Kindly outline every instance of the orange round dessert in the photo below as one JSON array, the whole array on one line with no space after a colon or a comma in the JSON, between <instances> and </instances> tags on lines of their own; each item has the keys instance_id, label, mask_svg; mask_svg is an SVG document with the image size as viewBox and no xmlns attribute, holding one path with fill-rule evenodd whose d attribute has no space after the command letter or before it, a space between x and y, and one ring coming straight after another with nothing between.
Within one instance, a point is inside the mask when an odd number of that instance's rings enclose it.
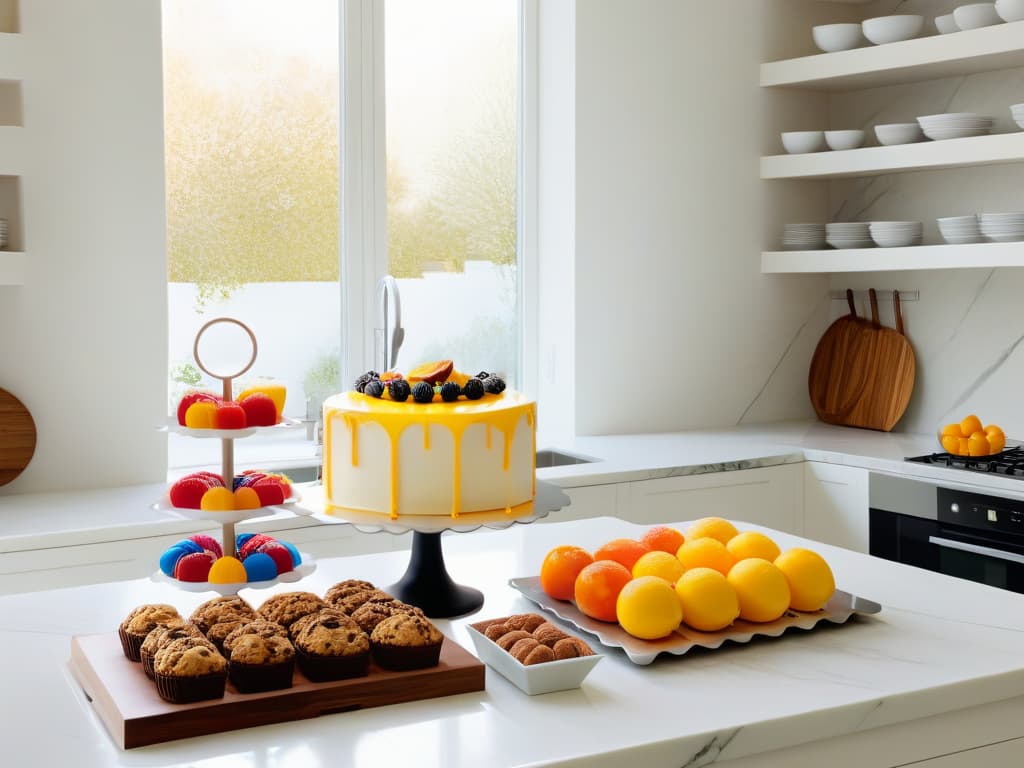
<instances>
[{"instance_id":1,"label":"orange round dessert","mask_svg":"<svg viewBox=\"0 0 1024 768\"><path fill-rule=\"evenodd\" d=\"M617 621L616 604L619 594L632 577L631 571L621 564L612 560L597 560L582 569L576 579L574 587L574 596L577 607L587 616L603 621L612 622Z\"/></svg>"},{"instance_id":2,"label":"orange round dessert","mask_svg":"<svg viewBox=\"0 0 1024 768\"><path fill-rule=\"evenodd\" d=\"M550 550L543 561L540 571L540 584L545 593L552 598L567 601L573 599L576 578L582 569L594 561L590 553L578 546L564 545Z\"/></svg>"},{"instance_id":3,"label":"orange round dessert","mask_svg":"<svg viewBox=\"0 0 1024 768\"><path fill-rule=\"evenodd\" d=\"M729 571L736 562L736 558L721 541L710 537L702 537L688 540L677 551L676 556L687 570L692 568L701 567L711 568L727 576Z\"/></svg>"}]
</instances>

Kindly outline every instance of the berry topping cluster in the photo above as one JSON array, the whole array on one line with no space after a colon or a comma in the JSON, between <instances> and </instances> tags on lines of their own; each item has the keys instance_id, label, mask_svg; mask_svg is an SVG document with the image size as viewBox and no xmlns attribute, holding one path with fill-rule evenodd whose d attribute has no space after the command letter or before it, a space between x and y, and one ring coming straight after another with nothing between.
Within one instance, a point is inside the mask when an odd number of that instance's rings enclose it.
<instances>
[{"instance_id":1,"label":"berry topping cluster","mask_svg":"<svg viewBox=\"0 0 1024 768\"><path fill-rule=\"evenodd\" d=\"M387 398L397 402L405 402L411 397L416 403L430 403L438 397L445 402L456 402L461 396L471 401L480 399L486 394L498 395L506 389L506 382L497 375L482 371L475 376L469 376L455 370L451 360L418 365L405 378L401 373L390 371L383 374L370 370L358 377L354 383L354 389L358 392L374 398Z\"/></svg>"}]
</instances>

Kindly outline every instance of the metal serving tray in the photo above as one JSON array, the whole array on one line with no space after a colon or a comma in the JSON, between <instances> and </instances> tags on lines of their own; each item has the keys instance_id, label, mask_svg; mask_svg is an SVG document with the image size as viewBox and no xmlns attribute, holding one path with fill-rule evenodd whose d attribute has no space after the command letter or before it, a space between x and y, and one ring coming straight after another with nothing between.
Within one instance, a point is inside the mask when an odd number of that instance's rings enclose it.
<instances>
[{"instance_id":1,"label":"metal serving tray","mask_svg":"<svg viewBox=\"0 0 1024 768\"><path fill-rule=\"evenodd\" d=\"M854 614L874 614L881 611L880 604L837 589L824 608L814 612L798 612L790 610L775 622L759 623L737 620L729 629L710 633L697 631L683 625L667 638L654 641L641 640L630 635L618 625L593 619L580 612L574 603L551 598L541 589L539 577L522 577L509 580L509 584L542 609L571 624L578 629L596 636L603 646L621 648L632 662L639 665L649 665L661 652L680 656L695 647L718 648L728 641L746 643L758 636L778 637L791 628L810 630L822 621L843 624Z\"/></svg>"}]
</instances>

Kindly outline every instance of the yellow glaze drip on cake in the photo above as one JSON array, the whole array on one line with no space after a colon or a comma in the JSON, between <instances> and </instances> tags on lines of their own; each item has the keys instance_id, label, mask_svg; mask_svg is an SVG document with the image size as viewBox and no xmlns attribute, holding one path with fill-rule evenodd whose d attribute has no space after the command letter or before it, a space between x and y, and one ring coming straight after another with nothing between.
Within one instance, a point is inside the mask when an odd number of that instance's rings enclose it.
<instances>
[{"instance_id":1,"label":"yellow glaze drip on cake","mask_svg":"<svg viewBox=\"0 0 1024 768\"><path fill-rule=\"evenodd\" d=\"M399 499L403 489L416 495L416 463L440 460L450 464L448 486L451 502L445 513L457 518L463 509L463 485L467 482L486 482L475 474L488 475L494 491L477 489L470 511L489 508L510 511L531 500L535 494L536 404L519 393L507 391L500 395L487 395L476 401L437 402L422 404L411 401L401 403L350 392L330 398L324 405L324 484L329 504L345 508L361 508L386 514L394 520L401 514L426 514L417 510L400 509ZM387 468L382 467L380 451L368 455L363 441L374 436L365 430L371 425L383 431L387 438ZM422 452L402 458L402 435L413 426L422 430ZM464 440L467 430L483 427L482 435L477 437L469 471L474 477L465 478ZM365 486L381 479L382 473L387 474L387 503L372 503L373 489ZM339 427L345 430L348 461L341 461L333 454L341 447L334 432ZM451 437L451 446L446 440L435 446L430 434L432 427L443 428ZM494 454L492 432L499 434L502 442L500 464ZM359 470L367 460L375 465L361 475ZM339 487L337 475L346 477L346 487ZM513 454L516 458L514 473L510 473ZM344 469L345 463L354 469L350 473ZM517 436L524 428L530 433ZM351 503L355 497L363 503Z\"/></svg>"}]
</instances>

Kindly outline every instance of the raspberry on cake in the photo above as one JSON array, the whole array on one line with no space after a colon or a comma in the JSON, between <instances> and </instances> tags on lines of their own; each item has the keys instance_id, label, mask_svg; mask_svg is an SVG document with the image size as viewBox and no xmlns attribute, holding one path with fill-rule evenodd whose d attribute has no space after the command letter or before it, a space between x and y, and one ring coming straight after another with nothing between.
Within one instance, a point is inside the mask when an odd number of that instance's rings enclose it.
<instances>
[{"instance_id":1,"label":"raspberry on cake","mask_svg":"<svg viewBox=\"0 0 1024 768\"><path fill-rule=\"evenodd\" d=\"M406 379L414 383L410 394L371 385L382 380L374 371L364 374L356 381L356 390L333 396L324 403L324 486L329 507L388 515L392 520L405 515L452 516L477 512L503 511L510 514L522 513L535 495L536 403L524 394L508 390L500 377L483 372L472 378L456 372L448 360L416 367Z\"/></svg>"}]
</instances>

